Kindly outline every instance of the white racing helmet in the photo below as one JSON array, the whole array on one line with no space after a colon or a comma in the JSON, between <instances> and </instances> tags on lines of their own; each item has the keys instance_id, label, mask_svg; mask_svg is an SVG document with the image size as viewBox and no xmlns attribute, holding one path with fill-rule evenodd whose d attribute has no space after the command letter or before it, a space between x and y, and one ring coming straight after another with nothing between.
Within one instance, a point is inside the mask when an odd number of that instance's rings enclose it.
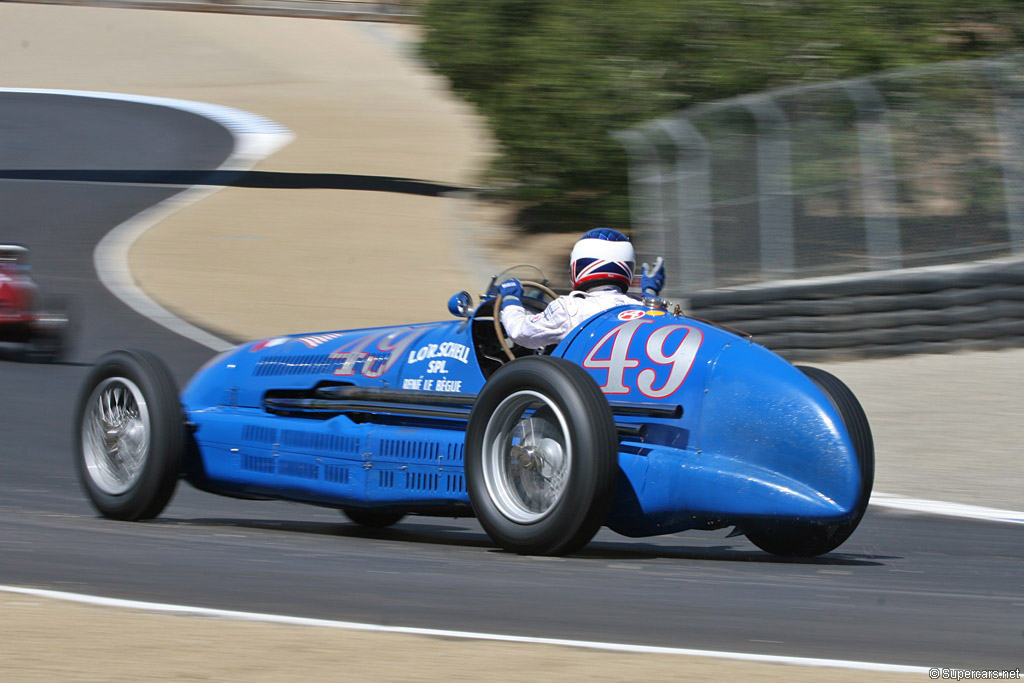
<instances>
[{"instance_id":1,"label":"white racing helmet","mask_svg":"<svg viewBox=\"0 0 1024 683\"><path fill-rule=\"evenodd\" d=\"M624 234L610 228L598 228L586 232L574 245L570 258L571 288L584 290L603 285L615 285L625 292L632 283L635 255L632 244Z\"/></svg>"}]
</instances>

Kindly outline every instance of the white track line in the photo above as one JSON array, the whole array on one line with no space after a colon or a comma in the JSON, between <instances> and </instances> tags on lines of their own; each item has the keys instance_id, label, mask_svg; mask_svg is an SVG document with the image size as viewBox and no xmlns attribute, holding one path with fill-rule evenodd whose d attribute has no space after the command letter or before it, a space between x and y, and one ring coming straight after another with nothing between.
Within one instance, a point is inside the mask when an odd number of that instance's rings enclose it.
<instances>
[{"instance_id":1,"label":"white track line","mask_svg":"<svg viewBox=\"0 0 1024 683\"><path fill-rule=\"evenodd\" d=\"M871 497L870 504L875 506L934 515L1019 524L1024 524L1024 512L933 500L907 498L897 495L878 492L874 492Z\"/></svg>"},{"instance_id":2,"label":"white track line","mask_svg":"<svg viewBox=\"0 0 1024 683\"><path fill-rule=\"evenodd\" d=\"M925 667L920 667L856 661L753 654L697 649L645 646L576 640L541 638L435 629L386 626L352 622L305 618L125 600L54 591L0 585L0 591L93 605L246 621L266 622L285 625L318 627L422 636L508 642L541 645L562 646L628 653L678 655L789 665L922 674L929 670Z\"/></svg>"},{"instance_id":3,"label":"white track line","mask_svg":"<svg viewBox=\"0 0 1024 683\"><path fill-rule=\"evenodd\" d=\"M179 210L220 190L222 186L200 186L193 186L134 216L107 233L94 249L93 260L99 279L110 292L135 311L174 332L218 352L230 349L234 345L178 317L151 299L135 282L128 263L128 253L133 243L150 228ZM288 129L275 122L255 114L219 105L167 98L105 92L45 89L0 88L0 92L58 95L125 101L166 107L199 115L218 123L231 133L235 141L231 155L216 171L245 171L291 142L295 138Z\"/></svg>"}]
</instances>

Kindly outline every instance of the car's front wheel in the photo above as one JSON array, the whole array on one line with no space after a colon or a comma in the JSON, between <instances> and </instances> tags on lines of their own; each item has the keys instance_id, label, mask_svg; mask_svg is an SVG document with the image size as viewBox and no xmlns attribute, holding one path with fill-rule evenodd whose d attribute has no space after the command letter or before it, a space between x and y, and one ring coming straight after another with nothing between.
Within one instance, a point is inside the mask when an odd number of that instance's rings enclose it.
<instances>
[{"instance_id":1,"label":"car's front wheel","mask_svg":"<svg viewBox=\"0 0 1024 683\"><path fill-rule=\"evenodd\" d=\"M558 555L574 552L588 542L604 522L611 504L617 472L617 436L610 406L595 381L580 367L559 357L527 356L505 365L489 379L478 397L469 420L466 438L466 469L470 499L479 522L494 541L508 551L525 554Z\"/></svg>"},{"instance_id":2,"label":"car's front wheel","mask_svg":"<svg viewBox=\"0 0 1024 683\"><path fill-rule=\"evenodd\" d=\"M147 351L114 351L100 358L89 374L80 392L76 408L73 441L75 464L81 486L94 507L105 517L123 520L141 520L156 517L171 499L181 471L181 459L185 446L185 429L175 381L166 366L154 355Z\"/></svg>"}]
</instances>

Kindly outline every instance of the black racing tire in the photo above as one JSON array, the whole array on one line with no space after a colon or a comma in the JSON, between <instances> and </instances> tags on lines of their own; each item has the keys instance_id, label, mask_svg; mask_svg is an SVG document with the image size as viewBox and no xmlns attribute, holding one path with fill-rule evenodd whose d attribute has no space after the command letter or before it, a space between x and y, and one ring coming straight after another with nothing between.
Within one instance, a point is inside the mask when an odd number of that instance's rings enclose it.
<instances>
[{"instance_id":1,"label":"black racing tire","mask_svg":"<svg viewBox=\"0 0 1024 683\"><path fill-rule=\"evenodd\" d=\"M367 508L344 508L341 512L352 522L364 527L377 529L390 527L401 521L407 515L401 512L378 510Z\"/></svg>"},{"instance_id":2,"label":"black racing tire","mask_svg":"<svg viewBox=\"0 0 1024 683\"><path fill-rule=\"evenodd\" d=\"M139 350L120 350L105 355L99 359L88 375L80 391L74 415L73 450L78 480L87 497L98 512L107 518L132 521L150 519L159 515L173 496L181 471L186 442L185 424L175 381L165 364L151 352Z\"/></svg>"},{"instance_id":3,"label":"black racing tire","mask_svg":"<svg viewBox=\"0 0 1024 683\"><path fill-rule=\"evenodd\" d=\"M41 310L36 313L36 319L31 326L29 336L21 356L25 362L38 363L55 363L65 358L71 341L72 318L66 300L59 298L49 298Z\"/></svg>"},{"instance_id":4,"label":"black racing tire","mask_svg":"<svg viewBox=\"0 0 1024 683\"><path fill-rule=\"evenodd\" d=\"M66 355L64 330L46 330L34 334L26 344L23 350L22 358L25 362L43 364L59 362Z\"/></svg>"},{"instance_id":5,"label":"black racing tire","mask_svg":"<svg viewBox=\"0 0 1024 683\"><path fill-rule=\"evenodd\" d=\"M618 439L610 406L595 381L579 366L558 357L528 356L510 362L493 374L478 396L467 426L465 457L468 492L475 513L485 531L499 546L510 552L535 555L566 555L586 545L607 519L617 478Z\"/></svg>"},{"instance_id":6,"label":"black racing tire","mask_svg":"<svg viewBox=\"0 0 1024 683\"><path fill-rule=\"evenodd\" d=\"M850 521L834 525L825 525L805 523L783 523L767 525L746 531L747 538L759 548L774 555L797 557L813 557L827 553L839 547L850 537L859 524L867 508L873 487L875 464L874 443L867 417L852 391L840 380L829 372L811 366L796 366L822 389L839 412L851 438L858 459L861 477L861 489L857 499L855 515Z\"/></svg>"}]
</instances>

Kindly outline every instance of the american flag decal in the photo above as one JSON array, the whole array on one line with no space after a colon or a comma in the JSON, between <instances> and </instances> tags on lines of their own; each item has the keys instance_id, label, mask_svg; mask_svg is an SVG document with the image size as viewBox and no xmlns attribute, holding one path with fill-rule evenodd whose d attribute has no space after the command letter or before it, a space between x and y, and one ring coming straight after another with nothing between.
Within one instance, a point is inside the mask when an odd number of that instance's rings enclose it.
<instances>
[{"instance_id":1,"label":"american flag decal","mask_svg":"<svg viewBox=\"0 0 1024 683\"><path fill-rule=\"evenodd\" d=\"M298 338L298 340L309 348L313 349L327 342L340 337L343 336L343 333L329 333L325 334L313 335Z\"/></svg>"}]
</instances>

